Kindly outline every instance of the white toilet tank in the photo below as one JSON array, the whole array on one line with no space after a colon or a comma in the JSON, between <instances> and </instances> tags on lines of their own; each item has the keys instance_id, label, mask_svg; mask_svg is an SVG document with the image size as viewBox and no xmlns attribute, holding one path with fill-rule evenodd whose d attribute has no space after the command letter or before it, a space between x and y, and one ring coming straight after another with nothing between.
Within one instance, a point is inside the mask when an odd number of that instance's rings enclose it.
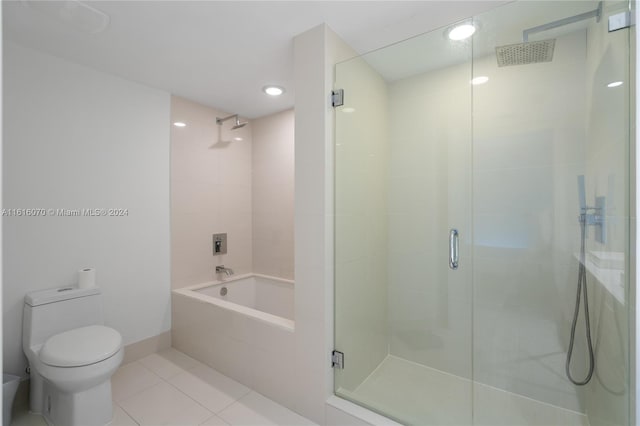
<instances>
[{"instance_id":1,"label":"white toilet tank","mask_svg":"<svg viewBox=\"0 0 640 426\"><path fill-rule=\"evenodd\" d=\"M101 292L99 288L79 289L71 286L63 287L32 292L25 295L23 315L23 349L27 349L44 343L51 336L68 330L91 325L103 325L104 321Z\"/></svg>"}]
</instances>

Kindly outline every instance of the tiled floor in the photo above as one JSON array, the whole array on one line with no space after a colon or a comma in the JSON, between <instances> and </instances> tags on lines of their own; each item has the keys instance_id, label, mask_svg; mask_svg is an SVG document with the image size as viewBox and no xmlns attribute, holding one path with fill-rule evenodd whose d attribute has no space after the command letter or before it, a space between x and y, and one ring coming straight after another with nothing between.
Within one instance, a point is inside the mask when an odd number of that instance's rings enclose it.
<instances>
[{"instance_id":1,"label":"tiled floor","mask_svg":"<svg viewBox=\"0 0 640 426\"><path fill-rule=\"evenodd\" d=\"M276 403L180 352L172 348L123 366L112 376L112 389L114 405L114 418L112 426L144 425L245 425L249 426L270 425L315 425L311 421ZM39 426L45 424L42 417L22 412L16 412L11 426Z\"/></svg>"}]
</instances>

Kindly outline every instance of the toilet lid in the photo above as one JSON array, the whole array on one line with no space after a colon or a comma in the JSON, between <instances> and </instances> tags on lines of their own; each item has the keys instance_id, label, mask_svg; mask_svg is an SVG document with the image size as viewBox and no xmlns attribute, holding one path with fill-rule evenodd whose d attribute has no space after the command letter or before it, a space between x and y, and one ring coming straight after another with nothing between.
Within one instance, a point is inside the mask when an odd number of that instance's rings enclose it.
<instances>
[{"instance_id":1,"label":"toilet lid","mask_svg":"<svg viewBox=\"0 0 640 426\"><path fill-rule=\"evenodd\" d=\"M108 358L115 354L122 346L122 336L115 330L108 327L98 325L94 325L75 329L51 336L44 344L40 353L40 360L47 365L59 367L77 367L96 363Z\"/></svg>"}]
</instances>

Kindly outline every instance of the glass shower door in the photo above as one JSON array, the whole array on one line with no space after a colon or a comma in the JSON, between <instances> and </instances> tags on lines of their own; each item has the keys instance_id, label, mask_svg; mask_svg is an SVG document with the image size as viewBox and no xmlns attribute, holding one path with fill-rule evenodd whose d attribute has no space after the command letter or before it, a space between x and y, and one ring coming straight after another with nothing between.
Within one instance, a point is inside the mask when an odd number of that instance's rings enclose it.
<instances>
[{"instance_id":1,"label":"glass shower door","mask_svg":"<svg viewBox=\"0 0 640 426\"><path fill-rule=\"evenodd\" d=\"M335 371L335 394L407 424L426 425L449 425L472 424L471 351L471 231L470 227L471 131L471 40L451 42L442 29L336 65L335 88L344 90L344 105L335 108L335 348L344 354L344 368Z\"/></svg>"},{"instance_id":2,"label":"glass shower door","mask_svg":"<svg viewBox=\"0 0 640 426\"><path fill-rule=\"evenodd\" d=\"M628 425L632 423L630 337L633 302L630 213L632 204L630 123L632 83L629 28L609 31L609 18L629 11L629 1L516 1L470 19L476 31L469 39L451 40L451 25L336 65L335 88L344 90L344 105L335 108L335 349L344 354L343 369L335 369L335 394L409 425Z\"/></svg>"},{"instance_id":3,"label":"glass shower door","mask_svg":"<svg viewBox=\"0 0 640 426\"><path fill-rule=\"evenodd\" d=\"M571 1L567 2L516 2L475 17L475 25L481 29L474 37L474 75L488 77L487 83L473 87L473 148L474 424L495 425L629 425L628 262L629 248L629 28L609 32L608 17L628 11L629 1ZM590 362L584 306L589 300L589 330L594 361ZM574 385L567 375L567 353L572 348L569 370ZM585 265L585 277L579 286L580 263ZM506 51L503 63L495 56ZM533 49L546 50L537 58ZM571 344L572 325L575 320L573 344ZM585 226L582 240L580 217ZM576 297L580 304L576 315ZM528 45L520 45L528 37Z\"/></svg>"}]
</instances>

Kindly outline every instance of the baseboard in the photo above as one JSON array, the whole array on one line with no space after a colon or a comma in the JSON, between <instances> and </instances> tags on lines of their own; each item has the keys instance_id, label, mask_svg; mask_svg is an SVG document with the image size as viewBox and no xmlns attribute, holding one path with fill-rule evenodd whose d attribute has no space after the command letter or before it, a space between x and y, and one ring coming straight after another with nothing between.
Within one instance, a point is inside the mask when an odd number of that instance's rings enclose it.
<instances>
[{"instance_id":1,"label":"baseboard","mask_svg":"<svg viewBox=\"0 0 640 426\"><path fill-rule=\"evenodd\" d=\"M171 347L171 330L169 330L160 334L125 346L124 358L122 364L125 364L136 361L149 355Z\"/></svg>"}]
</instances>

